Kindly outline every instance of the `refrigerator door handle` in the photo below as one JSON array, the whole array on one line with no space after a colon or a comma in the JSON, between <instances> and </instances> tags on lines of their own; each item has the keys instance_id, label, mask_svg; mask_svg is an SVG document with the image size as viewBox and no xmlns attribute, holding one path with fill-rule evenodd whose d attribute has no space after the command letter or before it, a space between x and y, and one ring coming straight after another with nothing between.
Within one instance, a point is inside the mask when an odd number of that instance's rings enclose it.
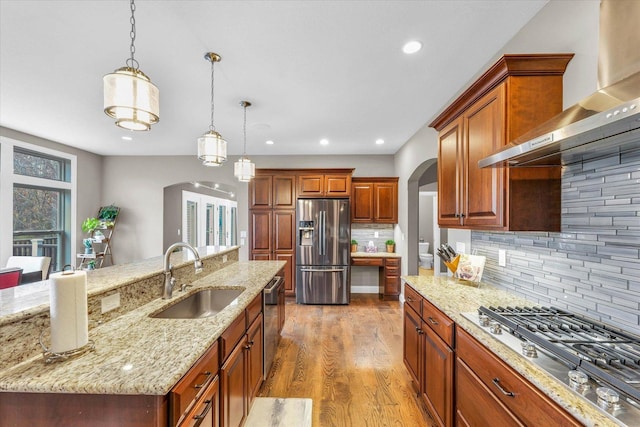
<instances>
[{"instance_id":1,"label":"refrigerator door handle","mask_svg":"<svg viewBox=\"0 0 640 427\"><path fill-rule=\"evenodd\" d=\"M319 254L321 255L325 255L326 245L326 230L325 223L326 219L325 216L326 212L324 211L320 211L319 216L319 223L320 221L319 228Z\"/></svg>"},{"instance_id":2,"label":"refrigerator door handle","mask_svg":"<svg viewBox=\"0 0 640 427\"><path fill-rule=\"evenodd\" d=\"M300 271L303 272L344 272L345 270L344 268L340 269L313 269L301 268Z\"/></svg>"}]
</instances>

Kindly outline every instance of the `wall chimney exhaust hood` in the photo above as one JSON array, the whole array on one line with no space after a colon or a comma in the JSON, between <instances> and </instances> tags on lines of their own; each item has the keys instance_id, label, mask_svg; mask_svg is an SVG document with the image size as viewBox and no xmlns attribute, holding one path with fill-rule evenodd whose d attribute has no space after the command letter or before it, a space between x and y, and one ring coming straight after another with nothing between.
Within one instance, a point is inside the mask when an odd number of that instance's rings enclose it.
<instances>
[{"instance_id":1,"label":"wall chimney exhaust hood","mask_svg":"<svg viewBox=\"0 0 640 427\"><path fill-rule=\"evenodd\" d=\"M640 20L640 1L602 0L600 8L600 40L598 64L599 90L553 118L509 143L505 148L478 161L479 167L511 167L558 166L592 158L597 158L640 148L640 32L637 27Z\"/></svg>"}]
</instances>

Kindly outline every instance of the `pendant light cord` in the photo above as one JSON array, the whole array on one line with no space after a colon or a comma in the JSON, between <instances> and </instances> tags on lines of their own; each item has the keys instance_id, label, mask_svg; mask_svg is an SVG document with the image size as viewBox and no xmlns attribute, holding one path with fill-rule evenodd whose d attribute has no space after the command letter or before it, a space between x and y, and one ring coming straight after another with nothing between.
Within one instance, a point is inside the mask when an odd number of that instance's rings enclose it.
<instances>
[{"instance_id":1,"label":"pendant light cord","mask_svg":"<svg viewBox=\"0 0 640 427\"><path fill-rule=\"evenodd\" d=\"M210 131L215 131L214 120L214 65L215 61L211 59L211 121L210 128L209 126Z\"/></svg>"},{"instance_id":2,"label":"pendant light cord","mask_svg":"<svg viewBox=\"0 0 640 427\"><path fill-rule=\"evenodd\" d=\"M129 59L125 60L128 67L139 71L139 63L134 59L135 51L136 27L135 16L134 17L136 7L134 0L130 0L130 4L131 16L130 20L131 26L130 35L131 39L130 50L131 55Z\"/></svg>"},{"instance_id":3,"label":"pendant light cord","mask_svg":"<svg viewBox=\"0 0 640 427\"><path fill-rule=\"evenodd\" d=\"M243 128L243 138L244 142L243 149L243 159L246 155L246 117L247 103L245 102L243 102L244 111Z\"/></svg>"}]
</instances>

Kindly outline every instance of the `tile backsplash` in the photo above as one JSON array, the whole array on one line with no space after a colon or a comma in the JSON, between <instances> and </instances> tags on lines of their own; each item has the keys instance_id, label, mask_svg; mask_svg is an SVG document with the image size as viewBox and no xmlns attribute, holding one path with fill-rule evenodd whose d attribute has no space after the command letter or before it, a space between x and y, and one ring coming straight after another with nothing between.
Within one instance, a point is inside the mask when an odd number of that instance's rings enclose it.
<instances>
[{"instance_id":1,"label":"tile backsplash","mask_svg":"<svg viewBox=\"0 0 640 427\"><path fill-rule=\"evenodd\" d=\"M392 224L351 224L351 239L358 241L358 251L363 252L371 240L376 247L378 252L386 252L386 248L385 241L394 239L394 229ZM378 233L378 237L374 237L376 232Z\"/></svg>"},{"instance_id":2,"label":"tile backsplash","mask_svg":"<svg viewBox=\"0 0 640 427\"><path fill-rule=\"evenodd\" d=\"M640 150L574 164L564 168L562 182L562 233L472 232L472 249L487 257L483 280L510 290L536 303L568 309L628 330L640 335ZM507 259L506 267L498 267L498 249L506 249Z\"/></svg>"}]
</instances>

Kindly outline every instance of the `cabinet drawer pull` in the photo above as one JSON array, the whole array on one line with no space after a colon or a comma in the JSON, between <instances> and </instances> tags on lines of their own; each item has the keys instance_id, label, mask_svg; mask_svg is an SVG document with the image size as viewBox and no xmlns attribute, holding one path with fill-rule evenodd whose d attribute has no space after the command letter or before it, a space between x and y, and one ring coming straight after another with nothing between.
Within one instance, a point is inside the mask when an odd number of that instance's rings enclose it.
<instances>
[{"instance_id":1,"label":"cabinet drawer pull","mask_svg":"<svg viewBox=\"0 0 640 427\"><path fill-rule=\"evenodd\" d=\"M429 322L433 325L438 325L439 323L434 319L432 318L434 317L429 316L428 318Z\"/></svg>"},{"instance_id":2,"label":"cabinet drawer pull","mask_svg":"<svg viewBox=\"0 0 640 427\"><path fill-rule=\"evenodd\" d=\"M205 380L200 384L195 384L194 387L195 389L199 389L204 387L207 383L209 378L212 374L210 371L206 371L202 374L205 375Z\"/></svg>"},{"instance_id":3,"label":"cabinet drawer pull","mask_svg":"<svg viewBox=\"0 0 640 427\"><path fill-rule=\"evenodd\" d=\"M197 421L195 425L194 423L194 427L197 427L201 425L210 410L211 410L212 406L212 399L210 399L205 401L206 405L202 412L198 415L196 415L192 418Z\"/></svg>"},{"instance_id":4,"label":"cabinet drawer pull","mask_svg":"<svg viewBox=\"0 0 640 427\"><path fill-rule=\"evenodd\" d=\"M500 380L500 379L496 377L492 380L493 384L497 387L502 394L511 397L515 397L515 394L512 392L507 391L499 384Z\"/></svg>"},{"instance_id":5,"label":"cabinet drawer pull","mask_svg":"<svg viewBox=\"0 0 640 427\"><path fill-rule=\"evenodd\" d=\"M415 302L415 300L414 300L409 296L406 297L407 302Z\"/></svg>"}]
</instances>

